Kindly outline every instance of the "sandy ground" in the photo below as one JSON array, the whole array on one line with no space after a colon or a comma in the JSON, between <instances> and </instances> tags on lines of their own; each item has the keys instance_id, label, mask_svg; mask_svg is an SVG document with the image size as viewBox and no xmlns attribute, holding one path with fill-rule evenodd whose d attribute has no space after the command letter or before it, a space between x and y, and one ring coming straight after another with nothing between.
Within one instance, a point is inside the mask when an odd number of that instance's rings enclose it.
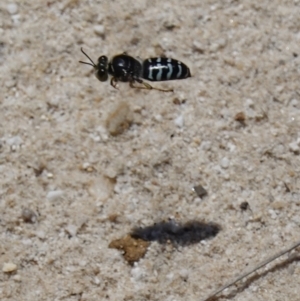
<instances>
[{"instance_id":1,"label":"sandy ground","mask_svg":"<svg viewBox=\"0 0 300 301\"><path fill-rule=\"evenodd\" d=\"M0 5L0 219L0 300L67 300L186 301L201 300L215 289L259 262L299 240L300 212L300 88L300 1L211 1L207 0L165 1L21 1L14 3L3 0ZM86 59L80 51L81 46L95 61L101 55L111 56L125 51L135 57L166 56L182 60L191 68L193 77L187 80L153 83L156 87L174 88L174 93L134 90L125 83L119 83L119 90L97 80L90 67L77 62ZM186 246L151 242L144 257L131 266L125 259L121 251L109 248L110 243L127 235L135 227L143 227L170 220L183 223L193 220L217 223L223 228L216 237ZM298 249L268 265L253 277L224 292L216 299L245 301L262 300L300 300L300 266ZM207 191L207 197L198 197L192 188L201 184ZM250 207L240 208L245 201Z\"/></svg>"}]
</instances>

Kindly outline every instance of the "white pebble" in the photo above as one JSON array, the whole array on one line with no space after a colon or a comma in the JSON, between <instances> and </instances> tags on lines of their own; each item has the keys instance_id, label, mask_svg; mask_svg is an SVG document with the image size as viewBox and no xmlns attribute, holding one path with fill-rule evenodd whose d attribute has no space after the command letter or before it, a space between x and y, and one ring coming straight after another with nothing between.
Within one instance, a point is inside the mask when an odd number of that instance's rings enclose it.
<instances>
[{"instance_id":1,"label":"white pebble","mask_svg":"<svg viewBox=\"0 0 300 301\"><path fill-rule=\"evenodd\" d=\"M155 121L160 122L164 119L163 118L162 115L158 114L154 116Z\"/></svg>"},{"instance_id":2,"label":"white pebble","mask_svg":"<svg viewBox=\"0 0 300 301\"><path fill-rule=\"evenodd\" d=\"M49 171L47 174L47 178L51 179L52 178L55 176L51 173Z\"/></svg>"},{"instance_id":3,"label":"white pebble","mask_svg":"<svg viewBox=\"0 0 300 301\"><path fill-rule=\"evenodd\" d=\"M186 280L188 279L189 275L189 270L184 268L185 269L182 269L179 273L180 277L184 279L183 280L187 281Z\"/></svg>"},{"instance_id":4,"label":"white pebble","mask_svg":"<svg viewBox=\"0 0 300 301\"><path fill-rule=\"evenodd\" d=\"M205 46L200 42L196 40L194 41L193 42L193 46L195 50L200 52L204 52L205 48Z\"/></svg>"},{"instance_id":5,"label":"white pebble","mask_svg":"<svg viewBox=\"0 0 300 301\"><path fill-rule=\"evenodd\" d=\"M300 150L299 145L299 141L300 143L299 139L296 141L294 141L289 144L289 147L290 151L295 152L293 153L298 153Z\"/></svg>"},{"instance_id":6,"label":"white pebble","mask_svg":"<svg viewBox=\"0 0 300 301\"><path fill-rule=\"evenodd\" d=\"M221 163L220 163L222 168L227 169L229 166L229 161L227 157L223 157L225 158L222 158Z\"/></svg>"},{"instance_id":7,"label":"white pebble","mask_svg":"<svg viewBox=\"0 0 300 301\"><path fill-rule=\"evenodd\" d=\"M97 35L102 36L104 35L105 31L105 29L103 25L95 25L94 27L94 31Z\"/></svg>"},{"instance_id":8,"label":"white pebble","mask_svg":"<svg viewBox=\"0 0 300 301\"><path fill-rule=\"evenodd\" d=\"M277 216L276 212L272 209L268 210L268 211L272 219L276 219L277 217Z\"/></svg>"},{"instance_id":9,"label":"white pebble","mask_svg":"<svg viewBox=\"0 0 300 301\"><path fill-rule=\"evenodd\" d=\"M137 266L135 266L131 271L131 275L135 281L138 281L144 278L145 276L145 271L141 268Z\"/></svg>"},{"instance_id":10,"label":"white pebble","mask_svg":"<svg viewBox=\"0 0 300 301\"><path fill-rule=\"evenodd\" d=\"M11 262L7 262L9 263L4 263L3 266L2 271L5 273L10 273L15 271L16 269L17 271L17 265Z\"/></svg>"},{"instance_id":11,"label":"white pebble","mask_svg":"<svg viewBox=\"0 0 300 301\"><path fill-rule=\"evenodd\" d=\"M176 126L180 127L181 128L182 128L184 124L184 120L183 115L181 115L177 117L174 121Z\"/></svg>"},{"instance_id":12,"label":"white pebble","mask_svg":"<svg viewBox=\"0 0 300 301\"><path fill-rule=\"evenodd\" d=\"M64 192L61 190L55 190L53 191L49 191L46 197L49 201L54 201L59 199L63 196Z\"/></svg>"},{"instance_id":13,"label":"white pebble","mask_svg":"<svg viewBox=\"0 0 300 301\"><path fill-rule=\"evenodd\" d=\"M174 273L170 272L172 273L167 274L166 277L170 282L174 277Z\"/></svg>"},{"instance_id":14,"label":"white pebble","mask_svg":"<svg viewBox=\"0 0 300 301\"><path fill-rule=\"evenodd\" d=\"M291 221L295 223L299 226L300 224L300 216L295 215L292 219L291 217Z\"/></svg>"},{"instance_id":15,"label":"white pebble","mask_svg":"<svg viewBox=\"0 0 300 301\"><path fill-rule=\"evenodd\" d=\"M67 233L73 237L77 235L77 233L78 227L74 225L70 224L68 225L67 225L65 229Z\"/></svg>"},{"instance_id":16,"label":"white pebble","mask_svg":"<svg viewBox=\"0 0 300 301\"><path fill-rule=\"evenodd\" d=\"M22 280L20 275L14 275L13 278L13 280L17 282L21 282L21 280Z\"/></svg>"},{"instance_id":17,"label":"white pebble","mask_svg":"<svg viewBox=\"0 0 300 301\"><path fill-rule=\"evenodd\" d=\"M248 98L247 100L246 98L246 107L250 107L248 108L253 107L254 103L254 101L252 99Z\"/></svg>"},{"instance_id":18,"label":"white pebble","mask_svg":"<svg viewBox=\"0 0 300 301\"><path fill-rule=\"evenodd\" d=\"M112 194L113 193L114 183L108 178L100 175L92 181L91 182L88 189L89 194L97 199L97 201L103 202L107 200Z\"/></svg>"},{"instance_id":19,"label":"white pebble","mask_svg":"<svg viewBox=\"0 0 300 301\"><path fill-rule=\"evenodd\" d=\"M101 284L100 283L100 279L97 277L94 278L94 283L97 285Z\"/></svg>"},{"instance_id":20,"label":"white pebble","mask_svg":"<svg viewBox=\"0 0 300 301\"><path fill-rule=\"evenodd\" d=\"M12 3L8 4L6 8L8 9L6 10L10 13L9 14L13 15L17 13L18 11L18 7L16 3Z\"/></svg>"},{"instance_id":21,"label":"white pebble","mask_svg":"<svg viewBox=\"0 0 300 301\"><path fill-rule=\"evenodd\" d=\"M223 179L226 180L230 180L230 177L228 173L224 173L223 175Z\"/></svg>"},{"instance_id":22,"label":"white pebble","mask_svg":"<svg viewBox=\"0 0 300 301\"><path fill-rule=\"evenodd\" d=\"M81 260L78 262L81 267L85 267L87 265L87 261L85 260Z\"/></svg>"},{"instance_id":23,"label":"white pebble","mask_svg":"<svg viewBox=\"0 0 300 301\"><path fill-rule=\"evenodd\" d=\"M27 246L31 246L32 244L32 240L30 239L24 239L21 241L23 245Z\"/></svg>"},{"instance_id":24,"label":"white pebble","mask_svg":"<svg viewBox=\"0 0 300 301\"><path fill-rule=\"evenodd\" d=\"M12 20L14 25L19 25L20 23L20 15L18 14L16 15L12 15L11 18Z\"/></svg>"},{"instance_id":25,"label":"white pebble","mask_svg":"<svg viewBox=\"0 0 300 301\"><path fill-rule=\"evenodd\" d=\"M10 146L18 146L22 144L23 142L22 138L19 136L16 136L6 139L6 143Z\"/></svg>"},{"instance_id":26,"label":"white pebble","mask_svg":"<svg viewBox=\"0 0 300 301\"><path fill-rule=\"evenodd\" d=\"M88 162L84 162L82 165L82 169L85 170L89 169L91 166L92 165Z\"/></svg>"},{"instance_id":27,"label":"white pebble","mask_svg":"<svg viewBox=\"0 0 300 301\"><path fill-rule=\"evenodd\" d=\"M236 149L236 145L232 144L233 143L228 143L227 146L230 152L234 152Z\"/></svg>"},{"instance_id":28,"label":"white pebble","mask_svg":"<svg viewBox=\"0 0 300 301\"><path fill-rule=\"evenodd\" d=\"M211 141L202 141L200 148L205 151L207 151L211 150L212 145Z\"/></svg>"},{"instance_id":29,"label":"white pebble","mask_svg":"<svg viewBox=\"0 0 300 301\"><path fill-rule=\"evenodd\" d=\"M39 239L44 240L46 236L45 232L41 230L40 231L36 231L36 235Z\"/></svg>"},{"instance_id":30,"label":"white pebble","mask_svg":"<svg viewBox=\"0 0 300 301\"><path fill-rule=\"evenodd\" d=\"M292 99L290 102L291 106L297 107L299 101L297 100L299 99Z\"/></svg>"},{"instance_id":31,"label":"white pebble","mask_svg":"<svg viewBox=\"0 0 300 301\"><path fill-rule=\"evenodd\" d=\"M109 136L107 131L105 127L103 126L98 126L96 130L99 134L98 136L100 137L100 141L102 141L103 142L108 140Z\"/></svg>"}]
</instances>

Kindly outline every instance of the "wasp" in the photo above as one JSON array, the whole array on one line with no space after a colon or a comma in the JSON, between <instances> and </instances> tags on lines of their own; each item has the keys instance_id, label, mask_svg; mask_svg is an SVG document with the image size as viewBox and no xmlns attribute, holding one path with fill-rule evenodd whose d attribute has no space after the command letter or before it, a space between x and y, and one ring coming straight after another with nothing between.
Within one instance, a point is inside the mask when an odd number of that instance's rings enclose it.
<instances>
[{"instance_id":1,"label":"wasp","mask_svg":"<svg viewBox=\"0 0 300 301\"><path fill-rule=\"evenodd\" d=\"M93 61L84 51L82 47L81 49L82 53L88 58L90 62L78 61L81 63L91 65L94 69L95 75L100 82L108 81L109 75L111 76L110 84L115 88L117 88L117 82L129 82L131 88L146 89L150 90L152 89L164 92L173 92L173 89L162 89L154 87L143 81L143 79L151 81L163 81L185 79L191 76L190 69L185 64L180 61L170 58L159 57L151 58L141 61L125 53L121 54L115 56L109 61L107 56L100 56L96 65ZM136 86L135 83L141 84L141 86Z\"/></svg>"}]
</instances>

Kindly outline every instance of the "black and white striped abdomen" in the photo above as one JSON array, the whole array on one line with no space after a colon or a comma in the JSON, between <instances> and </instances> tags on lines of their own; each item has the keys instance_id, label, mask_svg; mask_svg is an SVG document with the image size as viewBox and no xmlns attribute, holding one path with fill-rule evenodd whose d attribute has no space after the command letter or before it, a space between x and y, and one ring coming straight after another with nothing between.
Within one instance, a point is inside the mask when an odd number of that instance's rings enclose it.
<instances>
[{"instance_id":1,"label":"black and white striped abdomen","mask_svg":"<svg viewBox=\"0 0 300 301\"><path fill-rule=\"evenodd\" d=\"M143 62L143 78L152 81L162 81L182 79L186 78L191 77L190 71L188 67L183 63L177 60L169 58L163 58L159 57L157 58L149 58Z\"/></svg>"}]
</instances>

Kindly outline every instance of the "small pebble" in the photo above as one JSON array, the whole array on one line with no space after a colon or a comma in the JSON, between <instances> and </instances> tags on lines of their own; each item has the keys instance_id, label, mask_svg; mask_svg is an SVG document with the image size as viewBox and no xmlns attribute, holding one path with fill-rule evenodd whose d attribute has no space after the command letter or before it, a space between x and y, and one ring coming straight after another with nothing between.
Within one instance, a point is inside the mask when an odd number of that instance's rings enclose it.
<instances>
[{"instance_id":1,"label":"small pebble","mask_svg":"<svg viewBox=\"0 0 300 301\"><path fill-rule=\"evenodd\" d=\"M254 101L252 99L248 98L247 100L246 98L246 107L248 107L249 108L254 106Z\"/></svg>"},{"instance_id":2,"label":"small pebble","mask_svg":"<svg viewBox=\"0 0 300 301\"><path fill-rule=\"evenodd\" d=\"M174 121L176 126L180 127L181 129L183 127L184 123L184 119L182 115L178 116Z\"/></svg>"},{"instance_id":3,"label":"small pebble","mask_svg":"<svg viewBox=\"0 0 300 301\"><path fill-rule=\"evenodd\" d=\"M22 138L19 136L13 136L13 137L6 139L6 143L10 146L20 146L23 142Z\"/></svg>"},{"instance_id":4,"label":"small pebble","mask_svg":"<svg viewBox=\"0 0 300 301\"><path fill-rule=\"evenodd\" d=\"M299 139L296 141L294 141L289 144L289 147L290 151L294 152L295 153L299 153L300 150L299 143L300 142Z\"/></svg>"},{"instance_id":5,"label":"small pebble","mask_svg":"<svg viewBox=\"0 0 300 301\"><path fill-rule=\"evenodd\" d=\"M154 117L155 121L160 122L164 119L163 118L162 115L158 114L154 115Z\"/></svg>"},{"instance_id":6,"label":"small pebble","mask_svg":"<svg viewBox=\"0 0 300 301\"><path fill-rule=\"evenodd\" d=\"M9 263L4 263L2 270L5 273L9 273L13 272L17 270L17 265L11 262L7 262Z\"/></svg>"},{"instance_id":7,"label":"small pebble","mask_svg":"<svg viewBox=\"0 0 300 301\"><path fill-rule=\"evenodd\" d=\"M243 211L247 210L249 207L249 203L245 201L240 204L240 209Z\"/></svg>"},{"instance_id":8,"label":"small pebble","mask_svg":"<svg viewBox=\"0 0 300 301\"><path fill-rule=\"evenodd\" d=\"M243 113L245 112L240 112L236 114L234 118L235 120L241 123L244 123L246 118L245 114Z\"/></svg>"},{"instance_id":9,"label":"small pebble","mask_svg":"<svg viewBox=\"0 0 300 301\"><path fill-rule=\"evenodd\" d=\"M112 195L115 184L114 181L110 180L107 176L98 175L98 177L91 181L89 185L88 190L89 194L94 197L100 202L104 202Z\"/></svg>"},{"instance_id":10,"label":"small pebble","mask_svg":"<svg viewBox=\"0 0 300 301\"><path fill-rule=\"evenodd\" d=\"M55 190L53 191L49 191L46 197L49 201L54 201L60 199L63 195L64 194L63 191L59 190Z\"/></svg>"},{"instance_id":11,"label":"small pebble","mask_svg":"<svg viewBox=\"0 0 300 301\"><path fill-rule=\"evenodd\" d=\"M54 177L54 175L53 174L49 172L48 174L47 172L47 178L49 178L49 179Z\"/></svg>"},{"instance_id":12,"label":"small pebble","mask_svg":"<svg viewBox=\"0 0 300 301\"><path fill-rule=\"evenodd\" d=\"M77 234L78 227L74 225L70 224L68 225L67 225L65 229L68 234L73 237L75 237Z\"/></svg>"},{"instance_id":13,"label":"small pebble","mask_svg":"<svg viewBox=\"0 0 300 301\"><path fill-rule=\"evenodd\" d=\"M200 53L204 53L205 49L205 46L200 42L196 40L194 41L193 42L193 49L198 52Z\"/></svg>"},{"instance_id":14,"label":"small pebble","mask_svg":"<svg viewBox=\"0 0 300 301\"><path fill-rule=\"evenodd\" d=\"M99 36L103 36L105 32L105 29L103 25L95 25L94 28L94 32Z\"/></svg>"},{"instance_id":15,"label":"small pebble","mask_svg":"<svg viewBox=\"0 0 300 301\"><path fill-rule=\"evenodd\" d=\"M170 281L174 279L174 273L170 272L172 273L170 273L166 275L166 279L168 279Z\"/></svg>"},{"instance_id":16,"label":"small pebble","mask_svg":"<svg viewBox=\"0 0 300 301\"><path fill-rule=\"evenodd\" d=\"M15 14L17 15L12 15L11 18L13 22L14 25L19 25L20 23L20 19L21 19L19 14Z\"/></svg>"},{"instance_id":17,"label":"small pebble","mask_svg":"<svg viewBox=\"0 0 300 301\"><path fill-rule=\"evenodd\" d=\"M146 274L145 270L137 265L132 268L131 273L132 276L135 281L141 281L144 277L145 279Z\"/></svg>"},{"instance_id":18,"label":"small pebble","mask_svg":"<svg viewBox=\"0 0 300 301\"><path fill-rule=\"evenodd\" d=\"M101 282L99 278L97 277L95 277L93 282L95 283L93 284L99 285Z\"/></svg>"},{"instance_id":19,"label":"small pebble","mask_svg":"<svg viewBox=\"0 0 300 301\"><path fill-rule=\"evenodd\" d=\"M221 163L221 167L225 169L227 169L229 166L229 161L227 157L223 157L225 158L222 158Z\"/></svg>"},{"instance_id":20,"label":"small pebble","mask_svg":"<svg viewBox=\"0 0 300 301\"><path fill-rule=\"evenodd\" d=\"M41 231L36 231L36 235L39 239L44 240L46 237L46 235L44 231L40 230Z\"/></svg>"},{"instance_id":21,"label":"small pebble","mask_svg":"<svg viewBox=\"0 0 300 301\"><path fill-rule=\"evenodd\" d=\"M200 146L203 151L207 151L211 150L212 146L212 145L211 141L202 141L201 146Z\"/></svg>"},{"instance_id":22,"label":"small pebble","mask_svg":"<svg viewBox=\"0 0 300 301\"><path fill-rule=\"evenodd\" d=\"M31 246L32 244L32 240L30 239L24 239L21 241L23 245L27 246Z\"/></svg>"},{"instance_id":23,"label":"small pebble","mask_svg":"<svg viewBox=\"0 0 300 301\"><path fill-rule=\"evenodd\" d=\"M207 195L207 190L201 185L196 185L198 186L194 186L193 189L198 196L200 198L201 198Z\"/></svg>"},{"instance_id":24,"label":"small pebble","mask_svg":"<svg viewBox=\"0 0 300 301\"><path fill-rule=\"evenodd\" d=\"M14 275L13 278L13 280L17 282L21 282L21 276L17 274L18 275Z\"/></svg>"},{"instance_id":25,"label":"small pebble","mask_svg":"<svg viewBox=\"0 0 300 301\"><path fill-rule=\"evenodd\" d=\"M90 167L90 163L88 162L84 162L82 165L82 169L86 170Z\"/></svg>"},{"instance_id":26,"label":"small pebble","mask_svg":"<svg viewBox=\"0 0 300 301\"><path fill-rule=\"evenodd\" d=\"M84 162L81 167L82 169L83 170L87 172L93 172L95 170L93 166L88 162Z\"/></svg>"},{"instance_id":27,"label":"small pebble","mask_svg":"<svg viewBox=\"0 0 300 301\"><path fill-rule=\"evenodd\" d=\"M293 99L290 101L290 105L294 107L298 107L297 106L299 102L297 99Z\"/></svg>"},{"instance_id":28,"label":"small pebble","mask_svg":"<svg viewBox=\"0 0 300 301\"><path fill-rule=\"evenodd\" d=\"M87 261L85 260L81 260L78 262L79 266L84 267L87 265Z\"/></svg>"},{"instance_id":29,"label":"small pebble","mask_svg":"<svg viewBox=\"0 0 300 301\"><path fill-rule=\"evenodd\" d=\"M21 215L24 222L29 223L35 223L37 219L37 217L35 213L30 209L26 208L22 210L22 215Z\"/></svg>"},{"instance_id":30,"label":"small pebble","mask_svg":"<svg viewBox=\"0 0 300 301\"><path fill-rule=\"evenodd\" d=\"M180 272L179 270L179 274L183 281L187 281L187 280L189 276L189 270L185 268L183 268Z\"/></svg>"},{"instance_id":31,"label":"small pebble","mask_svg":"<svg viewBox=\"0 0 300 301\"><path fill-rule=\"evenodd\" d=\"M276 213L273 209L269 209L268 211L272 219L276 219L277 218L277 214Z\"/></svg>"},{"instance_id":32,"label":"small pebble","mask_svg":"<svg viewBox=\"0 0 300 301\"><path fill-rule=\"evenodd\" d=\"M18 7L16 3L11 3L6 6L7 10L9 13L9 14L13 15L17 13L18 11Z\"/></svg>"}]
</instances>

